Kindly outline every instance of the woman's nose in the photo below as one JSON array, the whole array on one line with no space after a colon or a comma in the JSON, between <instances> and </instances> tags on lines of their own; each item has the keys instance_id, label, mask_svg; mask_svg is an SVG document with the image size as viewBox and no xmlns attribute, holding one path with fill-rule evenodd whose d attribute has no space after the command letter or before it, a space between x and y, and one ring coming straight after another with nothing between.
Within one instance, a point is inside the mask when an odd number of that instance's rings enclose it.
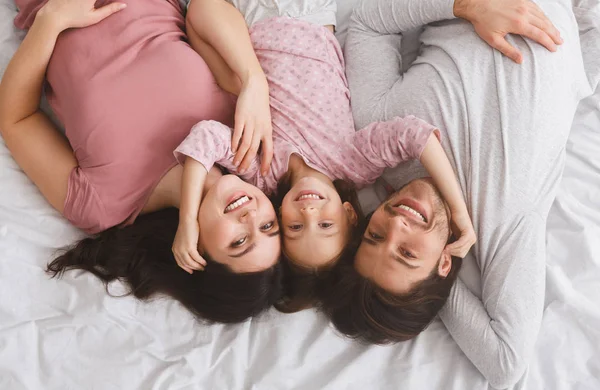
<instances>
[{"instance_id":1,"label":"woman's nose","mask_svg":"<svg viewBox=\"0 0 600 390\"><path fill-rule=\"evenodd\" d=\"M254 220L256 216L256 210L255 210L249 209L251 210L247 210L240 215L240 221L242 222L246 222Z\"/></svg>"}]
</instances>

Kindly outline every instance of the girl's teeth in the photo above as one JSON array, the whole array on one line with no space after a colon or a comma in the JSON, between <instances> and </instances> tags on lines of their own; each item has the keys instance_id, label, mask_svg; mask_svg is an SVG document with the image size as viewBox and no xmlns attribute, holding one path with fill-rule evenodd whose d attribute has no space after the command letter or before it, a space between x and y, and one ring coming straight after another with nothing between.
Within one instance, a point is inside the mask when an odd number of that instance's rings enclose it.
<instances>
[{"instance_id":1,"label":"girl's teeth","mask_svg":"<svg viewBox=\"0 0 600 390\"><path fill-rule=\"evenodd\" d=\"M315 194L306 194L301 196L300 196L299 200L312 199L320 200L321 199L320 196L319 196Z\"/></svg>"},{"instance_id":2,"label":"girl's teeth","mask_svg":"<svg viewBox=\"0 0 600 390\"><path fill-rule=\"evenodd\" d=\"M415 210L409 207L404 205L400 205L399 208L403 208L402 209L407 211L418 217L425 222L425 220L424 216Z\"/></svg>"}]
</instances>

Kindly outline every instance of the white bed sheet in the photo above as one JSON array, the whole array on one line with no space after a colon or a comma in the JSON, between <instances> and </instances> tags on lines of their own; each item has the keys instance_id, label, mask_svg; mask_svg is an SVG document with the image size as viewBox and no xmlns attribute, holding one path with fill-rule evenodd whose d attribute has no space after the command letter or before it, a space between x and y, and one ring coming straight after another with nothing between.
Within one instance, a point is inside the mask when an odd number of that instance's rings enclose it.
<instances>
[{"instance_id":1,"label":"white bed sheet","mask_svg":"<svg viewBox=\"0 0 600 390\"><path fill-rule=\"evenodd\" d=\"M81 272L68 273L62 280L49 280L43 269L56 250L83 236L49 206L17 166L0 138L0 389L381 389L487 389L487 383L460 350L438 320L414 341L394 346L366 346L339 337L322 316L312 311L283 316L273 310L261 317L236 326L198 324L178 303L163 298L146 305L131 298L108 297L97 278ZM520 389L600 390L600 162L600 90L595 95L582 103L574 124L568 147L568 158L563 181L548 223L548 265L546 309L535 355L526 375L515 388ZM0 0L0 75L22 36L13 29L14 6L11 0ZM339 5L342 19L349 15L350 0ZM111 288L116 294L123 289L116 282Z\"/></svg>"}]
</instances>

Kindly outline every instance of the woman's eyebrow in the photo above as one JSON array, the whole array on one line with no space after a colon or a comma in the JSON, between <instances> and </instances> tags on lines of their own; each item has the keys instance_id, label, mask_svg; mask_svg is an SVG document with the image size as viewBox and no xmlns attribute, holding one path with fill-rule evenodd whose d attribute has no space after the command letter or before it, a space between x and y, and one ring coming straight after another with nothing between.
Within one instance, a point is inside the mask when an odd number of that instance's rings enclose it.
<instances>
[{"instance_id":1,"label":"woman's eyebrow","mask_svg":"<svg viewBox=\"0 0 600 390\"><path fill-rule=\"evenodd\" d=\"M233 258L238 258L243 256L247 254L256 248L256 243L253 243L247 248L245 250L238 254L232 255L229 256Z\"/></svg>"},{"instance_id":2,"label":"woman's eyebrow","mask_svg":"<svg viewBox=\"0 0 600 390\"><path fill-rule=\"evenodd\" d=\"M279 235L280 233L280 229L277 229L277 231L268 233L268 237L274 237Z\"/></svg>"}]
</instances>

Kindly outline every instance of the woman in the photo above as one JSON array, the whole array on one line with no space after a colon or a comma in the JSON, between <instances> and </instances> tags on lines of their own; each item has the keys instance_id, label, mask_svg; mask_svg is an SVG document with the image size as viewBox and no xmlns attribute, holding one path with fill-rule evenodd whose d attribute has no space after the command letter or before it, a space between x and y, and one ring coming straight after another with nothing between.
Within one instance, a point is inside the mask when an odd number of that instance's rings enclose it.
<instances>
[{"instance_id":1,"label":"woman","mask_svg":"<svg viewBox=\"0 0 600 390\"><path fill-rule=\"evenodd\" d=\"M201 185L203 175L216 163L242 176L268 193L276 193L281 200L280 215L283 234L283 252L297 274L321 275L331 268L347 247L355 242L358 220L355 206L343 202L332 180L340 179L360 187L374 182L384 169L408 159L420 159L434 178L447 201L457 209L466 210L457 182L432 126L411 116L373 123L355 133L340 46L332 33L334 20L321 24L331 2L294 0L288 3L280 3L274 8L239 0L234 4L245 13L257 59L269 82L275 152L270 174L258 176L258 160L246 169L244 163L237 169L228 142L234 130L214 121L200 122L177 150L178 159L185 164L183 199L193 199L180 209L183 216L174 246L180 265L190 270L202 266L194 261L197 232L193 216L197 215L198 193L194 188ZM223 0L193 0L187 15L189 29L198 34L194 46L205 58L223 85L234 85L227 78L235 77L236 72L250 73L242 69L227 71L228 61L237 64L253 64L255 55L250 52L251 60L242 61L248 41L231 38L230 30L243 30L243 16ZM216 54L209 45L200 41L210 32L219 46ZM203 15L219 16L219 26L209 26L199 18ZM468 232L470 223L467 215L463 229ZM289 183L283 188L281 180ZM221 55L224 59L213 61Z\"/></svg>"},{"instance_id":2,"label":"woman","mask_svg":"<svg viewBox=\"0 0 600 390\"><path fill-rule=\"evenodd\" d=\"M93 1L51 0L45 5L38 2L19 4L21 11L16 20L18 26L29 27L29 32L8 67L0 86L0 127L4 140L15 159L51 204L77 226L93 234L123 223L131 223L139 214L179 205L181 174L172 153L195 122L204 119L228 120L232 112L233 99L215 85L206 65L184 41L182 11L176 1L150 0L129 2L127 12L123 4L111 4L95 9ZM266 309L276 300L280 286L278 259L280 250L274 209L261 192L236 178L223 177L206 184L207 196L202 217L214 229L204 231L200 238L205 254L220 265L207 268L207 275L221 280L242 279L251 274L264 276L247 285L248 290L234 296L214 290L210 296L228 306L237 305L239 312L227 318L202 310L204 318L220 321L239 321L258 312L247 308L248 297L255 297L261 310ZM92 249L68 254L50 268L54 273L69 268L107 267ZM168 286L149 279L134 278L135 269L126 268L133 292L143 285L150 293L161 292L175 295L174 290L194 287L196 279L185 279L187 286L176 284ZM253 219L240 213L227 215L223 211L232 192L254 193ZM49 101L66 128L67 142L38 106L45 74L47 76ZM239 231L250 231L258 250L239 257L228 248ZM99 242L107 245L145 228L135 226L122 230L115 230L84 242L78 246L91 248ZM132 242L131 256L122 255L139 269L153 269L153 256L136 242ZM144 219L143 223L151 223L153 219L178 218L171 213L166 212ZM214 283L223 290L228 288L222 283ZM165 231L164 235L173 236L175 231ZM171 255L168 260L178 269Z\"/></svg>"},{"instance_id":3,"label":"woman","mask_svg":"<svg viewBox=\"0 0 600 390\"><path fill-rule=\"evenodd\" d=\"M442 242L447 230L420 230L405 216L385 213L387 206L414 198L428 209L430 214L441 221L448 217L444 208L435 209L436 195L426 181L413 179L424 176L418 169L393 180L398 190L375 211L351 266L340 269L332 294L323 306L337 327L347 335L379 343L403 341L418 335L438 313L456 342L494 388L504 388L514 385L523 375L535 345L544 307L545 243L546 219L561 177L567 139L578 102L593 91L586 77L576 19L570 0L543 1L537 4L527 1L477 1L365 0L355 11L347 40L346 53L349 82L353 95L353 111L358 124L411 112L447 129L445 148L452 158L478 234L478 242L473 253L481 270L482 294L480 301L459 279L451 292L452 279L450 283L439 270L449 266L454 278L459 264L451 260L442 244L435 252L420 250L423 243ZM408 71L402 72L401 56L402 32L427 24L421 36L421 52ZM481 41L475 31L521 64L508 60ZM552 53L520 36L504 39L507 32L520 33L544 44ZM549 22L543 12L547 13L560 32ZM403 251L417 252L410 259Z\"/></svg>"}]
</instances>

